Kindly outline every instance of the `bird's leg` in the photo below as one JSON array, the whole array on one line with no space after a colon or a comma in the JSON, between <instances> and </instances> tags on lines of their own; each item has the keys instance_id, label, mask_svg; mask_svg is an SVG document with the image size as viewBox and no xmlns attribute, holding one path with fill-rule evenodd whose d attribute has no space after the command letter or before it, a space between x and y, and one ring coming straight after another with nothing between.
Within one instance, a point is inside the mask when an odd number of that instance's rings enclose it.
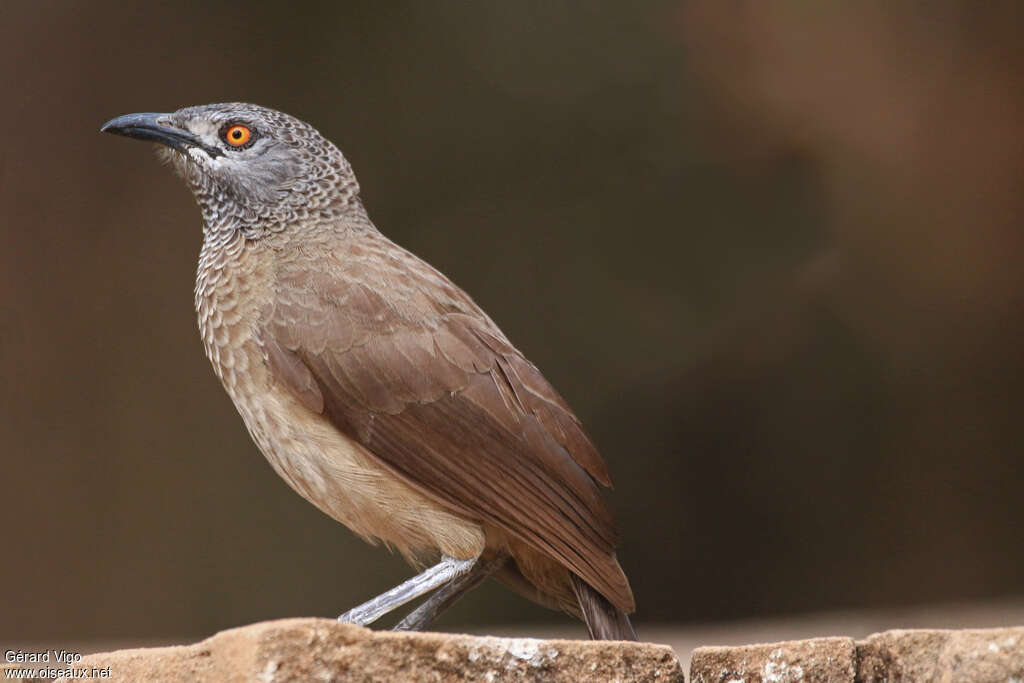
<instances>
[{"instance_id":1,"label":"bird's leg","mask_svg":"<svg viewBox=\"0 0 1024 683\"><path fill-rule=\"evenodd\" d=\"M392 630L398 631L420 631L426 628L443 612L455 604L464 594L478 585L487 577L505 565L509 558L503 554L486 561L477 561L469 571L454 578L438 590L423 603L399 622Z\"/></svg>"},{"instance_id":2,"label":"bird's leg","mask_svg":"<svg viewBox=\"0 0 1024 683\"><path fill-rule=\"evenodd\" d=\"M426 593L467 573L474 567L478 558L463 560L443 556L439 563L397 586L374 598L346 612L338 617L338 621L364 626L373 622L391 611Z\"/></svg>"}]
</instances>

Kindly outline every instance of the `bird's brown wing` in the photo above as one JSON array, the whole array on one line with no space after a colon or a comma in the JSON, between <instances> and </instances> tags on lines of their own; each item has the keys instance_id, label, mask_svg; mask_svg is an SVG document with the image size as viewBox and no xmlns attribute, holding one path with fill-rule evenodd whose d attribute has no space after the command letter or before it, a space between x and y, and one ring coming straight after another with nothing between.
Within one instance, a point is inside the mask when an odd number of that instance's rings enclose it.
<instances>
[{"instance_id":1,"label":"bird's brown wing","mask_svg":"<svg viewBox=\"0 0 1024 683\"><path fill-rule=\"evenodd\" d=\"M355 244L324 258L316 268L279 266L275 304L266 310L258 333L271 371L307 408L324 414L340 432L357 441L406 480L462 516L495 525L565 565L626 612L634 609L630 586L613 556L617 539L613 519L594 481L611 485L605 465L571 410L535 367L512 346L488 317L461 291L434 269L378 236L365 249Z\"/></svg>"}]
</instances>

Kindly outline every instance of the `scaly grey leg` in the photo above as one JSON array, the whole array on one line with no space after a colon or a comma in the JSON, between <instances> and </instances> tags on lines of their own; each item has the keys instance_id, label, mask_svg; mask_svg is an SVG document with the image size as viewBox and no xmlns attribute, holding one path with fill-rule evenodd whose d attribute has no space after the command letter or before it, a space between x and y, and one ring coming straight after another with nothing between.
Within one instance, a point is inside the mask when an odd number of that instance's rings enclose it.
<instances>
[{"instance_id":1,"label":"scaly grey leg","mask_svg":"<svg viewBox=\"0 0 1024 683\"><path fill-rule=\"evenodd\" d=\"M378 596L350 610L338 617L338 621L364 626L373 622L391 611L424 594L469 572L475 564L478 558L463 560L443 556L440 562L427 570Z\"/></svg>"},{"instance_id":2,"label":"scaly grey leg","mask_svg":"<svg viewBox=\"0 0 1024 683\"><path fill-rule=\"evenodd\" d=\"M502 555L483 562L479 561L468 571L462 575L454 578L431 596L422 604L400 621L392 630L398 631L420 631L426 628L444 611L451 607L467 592L481 583L485 578L504 566L509 559L507 555Z\"/></svg>"}]
</instances>

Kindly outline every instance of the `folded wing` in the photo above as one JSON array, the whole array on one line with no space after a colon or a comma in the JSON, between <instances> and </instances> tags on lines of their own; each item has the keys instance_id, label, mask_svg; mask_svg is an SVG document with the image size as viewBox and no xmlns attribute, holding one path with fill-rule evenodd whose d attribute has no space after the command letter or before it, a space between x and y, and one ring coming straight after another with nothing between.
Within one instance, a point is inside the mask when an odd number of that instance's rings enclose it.
<instances>
[{"instance_id":1,"label":"folded wing","mask_svg":"<svg viewBox=\"0 0 1024 683\"><path fill-rule=\"evenodd\" d=\"M462 516L496 526L562 563L624 611L633 611L633 598L627 582L613 555L617 539L613 520L596 483L611 485L606 466L569 407L532 364L510 344L490 319L460 290L424 262L392 245L377 244L377 258L366 258L367 251L358 248L326 258L316 270L291 271L285 266L278 272L276 304L266 310L258 333L271 371L308 409L324 414L339 431L358 442L407 481Z\"/></svg>"}]
</instances>

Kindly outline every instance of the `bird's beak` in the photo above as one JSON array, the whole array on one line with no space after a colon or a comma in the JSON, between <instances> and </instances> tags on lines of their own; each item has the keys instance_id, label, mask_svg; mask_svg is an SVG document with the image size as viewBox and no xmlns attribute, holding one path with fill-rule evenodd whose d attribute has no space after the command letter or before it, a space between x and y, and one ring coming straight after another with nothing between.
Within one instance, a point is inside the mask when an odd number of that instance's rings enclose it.
<instances>
[{"instance_id":1,"label":"bird's beak","mask_svg":"<svg viewBox=\"0 0 1024 683\"><path fill-rule=\"evenodd\" d=\"M214 148L210 148L195 136L186 131L159 123L160 119L165 118L169 114L157 113L135 113L117 117L107 122L101 127L100 131L146 140L150 140L170 147L184 154L188 147L196 147L204 150L211 156L220 156L220 151Z\"/></svg>"}]
</instances>

